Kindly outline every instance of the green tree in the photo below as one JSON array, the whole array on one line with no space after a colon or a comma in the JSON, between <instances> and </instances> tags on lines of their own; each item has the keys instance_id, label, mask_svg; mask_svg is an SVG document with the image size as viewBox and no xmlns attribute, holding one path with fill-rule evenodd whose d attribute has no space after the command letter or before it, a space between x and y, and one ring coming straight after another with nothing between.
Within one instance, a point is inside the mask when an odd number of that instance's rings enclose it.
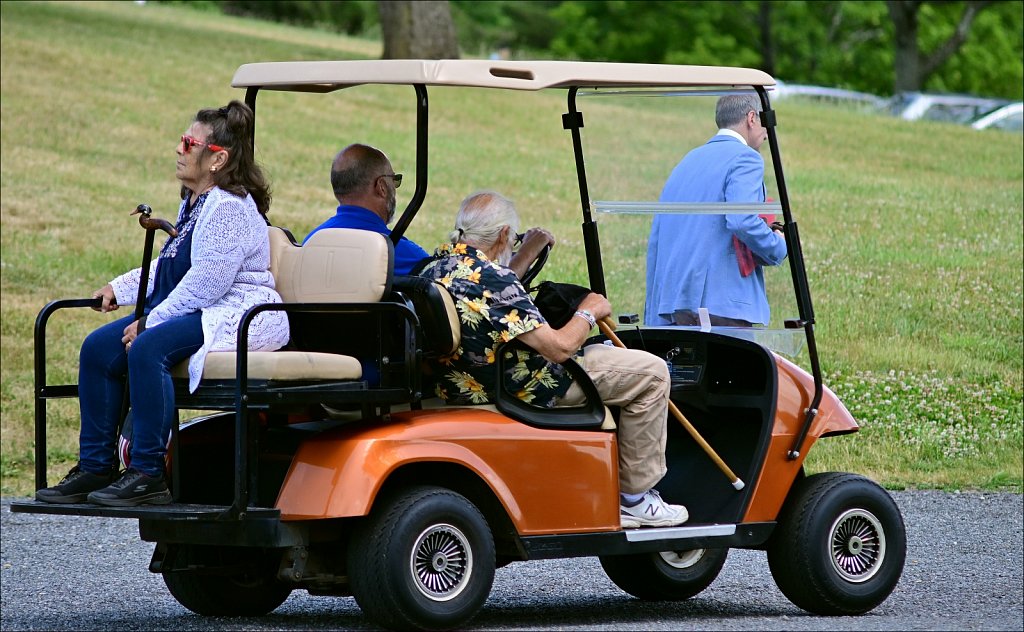
<instances>
[{"instance_id":1,"label":"green tree","mask_svg":"<svg viewBox=\"0 0 1024 632\"><path fill-rule=\"evenodd\" d=\"M938 40L936 45L927 50L921 47L920 29L931 25L930 34L934 35L949 24L948 5L934 8L921 0L886 0L887 7L894 26L894 36L895 56L894 60L895 74L894 88L895 92L920 90L928 78L932 75L963 46L971 32L971 28L980 11L992 4L991 0L970 1L963 6L952 32Z\"/></svg>"},{"instance_id":2,"label":"green tree","mask_svg":"<svg viewBox=\"0 0 1024 632\"><path fill-rule=\"evenodd\" d=\"M892 86L891 75L893 52L889 45L891 26L883 3L877 2L849 2L840 0L824 2L781 2L776 4L773 11L773 22L776 50L776 76L791 82L832 86L881 94L888 93Z\"/></svg>"},{"instance_id":3,"label":"green tree","mask_svg":"<svg viewBox=\"0 0 1024 632\"><path fill-rule=\"evenodd\" d=\"M969 35L958 50L924 80L923 88L932 91L947 91L999 96L1020 100L1024 94L1024 2L1011 1L992 4L976 15ZM950 37L963 10L963 2L944 3L930 2L922 6L919 21L919 44L922 50L929 51L935 50Z\"/></svg>"},{"instance_id":4,"label":"green tree","mask_svg":"<svg viewBox=\"0 0 1024 632\"><path fill-rule=\"evenodd\" d=\"M641 1L612 0L605 2L565 1L553 13L563 26L551 45L551 50L557 57L632 62L756 66L762 61L758 48L760 35L757 25L759 8L757 2L747 0L733 3Z\"/></svg>"},{"instance_id":5,"label":"green tree","mask_svg":"<svg viewBox=\"0 0 1024 632\"><path fill-rule=\"evenodd\" d=\"M638 62L749 66L761 68L786 81L834 86L882 94L911 86L932 90L954 90L1019 99L1024 86L1024 3L1016 1L988 3L972 2L883 2L879 0L694 1L688 2L566 0L551 11L560 26L551 41L550 52L560 58ZM911 84L896 78L910 53L896 41L904 26L893 17L910 8L914 9L917 57L920 81Z\"/></svg>"},{"instance_id":6,"label":"green tree","mask_svg":"<svg viewBox=\"0 0 1024 632\"><path fill-rule=\"evenodd\" d=\"M475 52L483 57L499 50L536 55L548 50L561 25L551 12L561 3L556 0L523 1L519 0L493 0L482 2L475 0L453 0L451 4L453 17L458 31L458 39L463 50Z\"/></svg>"}]
</instances>

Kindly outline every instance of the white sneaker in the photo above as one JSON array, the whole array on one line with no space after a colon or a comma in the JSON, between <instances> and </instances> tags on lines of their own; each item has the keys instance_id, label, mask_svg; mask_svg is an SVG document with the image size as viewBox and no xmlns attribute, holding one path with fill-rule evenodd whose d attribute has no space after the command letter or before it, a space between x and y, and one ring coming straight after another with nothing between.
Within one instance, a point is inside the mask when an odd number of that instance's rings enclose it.
<instances>
[{"instance_id":1,"label":"white sneaker","mask_svg":"<svg viewBox=\"0 0 1024 632\"><path fill-rule=\"evenodd\" d=\"M688 513L685 507L681 505L673 505L665 503L657 490L651 489L645 493L641 502L634 506L627 507L620 504L620 511L621 527L626 528L651 527L665 527L683 524L688 520Z\"/></svg>"}]
</instances>

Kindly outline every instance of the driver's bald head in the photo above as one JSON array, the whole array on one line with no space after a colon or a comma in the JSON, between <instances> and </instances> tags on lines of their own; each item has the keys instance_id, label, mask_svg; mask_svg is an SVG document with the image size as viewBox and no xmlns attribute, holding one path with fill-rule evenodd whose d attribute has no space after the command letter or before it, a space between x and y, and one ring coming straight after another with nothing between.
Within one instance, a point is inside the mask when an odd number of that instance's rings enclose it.
<instances>
[{"instance_id":1,"label":"driver's bald head","mask_svg":"<svg viewBox=\"0 0 1024 632\"><path fill-rule=\"evenodd\" d=\"M344 203L344 198L348 198L356 194L362 194L372 186L376 178L391 171L389 160L383 152L371 146L360 144L353 144L346 147L339 152L332 163L330 175L332 187L335 195L339 202Z\"/></svg>"}]
</instances>

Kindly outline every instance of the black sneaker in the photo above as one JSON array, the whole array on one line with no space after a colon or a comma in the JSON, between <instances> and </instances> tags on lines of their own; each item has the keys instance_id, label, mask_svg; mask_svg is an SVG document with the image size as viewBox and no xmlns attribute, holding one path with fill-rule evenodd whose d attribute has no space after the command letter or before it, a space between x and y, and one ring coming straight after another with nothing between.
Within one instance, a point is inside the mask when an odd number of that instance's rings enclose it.
<instances>
[{"instance_id":1,"label":"black sneaker","mask_svg":"<svg viewBox=\"0 0 1024 632\"><path fill-rule=\"evenodd\" d=\"M38 490L35 495L36 499L43 502L61 504L85 503L89 493L103 488L109 485L115 480L117 472L113 470L105 474L96 474L81 470L80 464L76 464L62 480L57 485L47 488Z\"/></svg>"},{"instance_id":2,"label":"black sneaker","mask_svg":"<svg viewBox=\"0 0 1024 632\"><path fill-rule=\"evenodd\" d=\"M162 475L158 477L151 477L135 469L129 469L116 481L104 488L88 494L87 498L88 502L107 506L124 507L130 507L145 504L169 504L172 500L172 495L168 488Z\"/></svg>"}]
</instances>

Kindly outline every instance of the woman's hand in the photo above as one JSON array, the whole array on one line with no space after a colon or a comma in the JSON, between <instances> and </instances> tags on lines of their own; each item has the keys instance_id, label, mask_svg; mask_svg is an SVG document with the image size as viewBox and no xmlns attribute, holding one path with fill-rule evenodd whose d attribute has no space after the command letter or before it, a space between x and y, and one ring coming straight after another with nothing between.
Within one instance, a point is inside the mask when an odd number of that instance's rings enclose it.
<instances>
[{"instance_id":1,"label":"woman's hand","mask_svg":"<svg viewBox=\"0 0 1024 632\"><path fill-rule=\"evenodd\" d=\"M136 320L124 328L122 342L125 345L126 351L130 350L133 341L138 335L138 329L139 321Z\"/></svg>"},{"instance_id":2,"label":"woman's hand","mask_svg":"<svg viewBox=\"0 0 1024 632\"><path fill-rule=\"evenodd\" d=\"M92 310L104 313L116 310L119 308L114 291L111 285L107 284L102 288L96 291L92 294L92 298L103 298L100 307L93 307Z\"/></svg>"}]
</instances>

